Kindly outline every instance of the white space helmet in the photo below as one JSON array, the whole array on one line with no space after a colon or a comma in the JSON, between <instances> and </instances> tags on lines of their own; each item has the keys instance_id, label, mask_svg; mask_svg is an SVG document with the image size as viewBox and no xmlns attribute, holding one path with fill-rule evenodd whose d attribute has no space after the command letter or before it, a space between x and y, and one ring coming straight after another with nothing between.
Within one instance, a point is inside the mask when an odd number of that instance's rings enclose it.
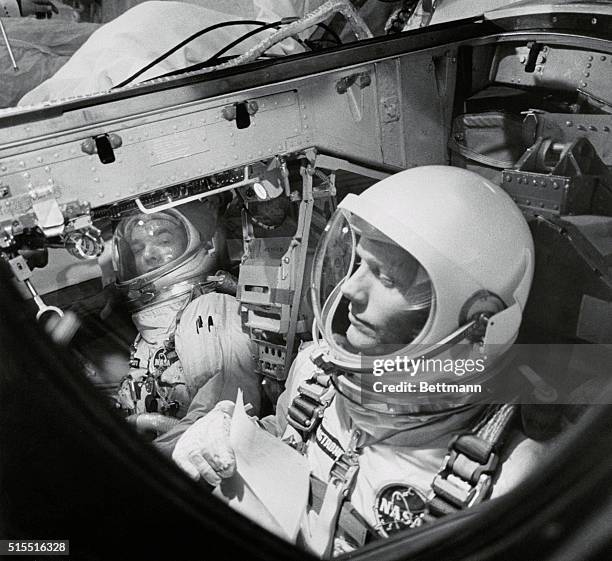
<instances>
[{"instance_id":1,"label":"white space helmet","mask_svg":"<svg viewBox=\"0 0 612 561\"><path fill-rule=\"evenodd\" d=\"M407 359L399 369L396 357L418 359L440 359L428 373L427 382L458 380L455 373L446 371L446 359L464 360L486 359L486 375L491 375L500 364L500 359L516 339L533 276L534 258L533 241L524 217L509 196L499 187L473 172L449 166L425 166L404 171L382 180L359 195L346 195L328 224L316 250L311 286L317 328L327 344L320 359L335 369L334 381L341 395L374 411L398 415L440 410L457 405L456 396L446 402L441 395L434 404L429 398L420 403L418 396L406 403L406 394L377 394L371 390L374 379L373 368L384 360L396 360L396 368L387 363L396 380L414 380L414 373L406 369ZM443 360L445 370L434 371Z\"/></svg>"},{"instance_id":2,"label":"white space helmet","mask_svg":"<svg viewBox=\"0 0 612 561\"><path fill-rule=\"evenodd\" d=\"M151 214L136 214L121 220L113 235L112 258L118 288L126 292L129 307L134 311L189 293L194 285L205 280L206 275L214 271L217 265L217 257L215 251L215 239L217 232L217 209L211 204L198 203L181 209L173 209Z\"/></svg>"}]
</instances>

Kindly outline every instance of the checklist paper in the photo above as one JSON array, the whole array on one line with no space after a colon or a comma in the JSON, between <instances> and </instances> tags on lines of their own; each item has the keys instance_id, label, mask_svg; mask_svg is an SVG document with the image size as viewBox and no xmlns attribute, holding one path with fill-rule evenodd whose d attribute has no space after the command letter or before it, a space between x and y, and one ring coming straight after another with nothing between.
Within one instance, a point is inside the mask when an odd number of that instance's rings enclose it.
<instances>
[{"instance_id":1,"label":"checklist paper","mask_svg":"<svg viewBox=\"0 0 612 561\"><path fill-rule=\"evenodd\" d=\"M214 492L233 508L278 536L292 542L296 539L307 505L309 489L309 478L310 470L306 458L281 440L262 429L246 413L241 392L239 391L236 402L230 432L230 441L236 457L236 474L231 478L224 481Z\"/></svg>"}]
</instances>

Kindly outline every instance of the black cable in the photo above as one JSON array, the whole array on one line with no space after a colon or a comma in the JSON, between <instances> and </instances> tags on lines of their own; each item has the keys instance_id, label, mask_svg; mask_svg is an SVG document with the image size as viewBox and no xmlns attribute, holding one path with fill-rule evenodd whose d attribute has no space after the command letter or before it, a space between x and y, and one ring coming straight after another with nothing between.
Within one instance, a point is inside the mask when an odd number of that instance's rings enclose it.
<instances>
[{"instance_id":1,"label":"black cable","mask_svg":"<svg viewBox=\"0 0 612 561\"><path fill-rule=\"evenodd\" d=\"M165 59L188 43L201 36L220 28L239 25L259 25L263 27L270 25L268 23L257 20L231 20L233 21L221 22L203 29L193 34L170 49L129 77L117 85L113 87L113 89L123 87L130 83L136 78L157 64Z\"/></svg>"},{"instance_id":2,"label":"black cable","mask_svg":"<svg viewBox=\"0 0 612 561\"><path fill-rule=\"evenodd\" d=\"M199 63L163 74L147 80L154 80L178 75L186 72L195 71L231 60L236 56L222 58L222 55L233 48L240 43L249 38L270 28L277 28L286 22L284 20L280 20L270 23L254 20L237 21L225 22L211 26L194 34L163 54L133 75L119 84L113 87L113 89L125 86L141 74L172 54L177 50L189 42L198 37L215 29L229 25L250 24L261 26L244 34L221 49L216 53L204 61ZM330 27L324 23L319 23L316 25L330 34L338 45L343 45L342 41L338 34ZM307 42L294 38L299 43L308 48L311 48Z\"/></svg>"},{"instance_id":3,"label":"black cable","mask_svg":"<svg viewBox=\"0 0 612 561\"><path fill-rule=\"evenodd\" d=\"M215 65L220 63L222 55L233 48L240 43L254 35L271 28L279 28L283 23L282 19L275 22L269 23L248 32L231 42L204 61L184 68L172 71L154 78L152 80L169 77L187 72L199 70L206 67ZM235 57L229 57L230 60Z\"/></svg>"},{"instance_id":4,"label":"black cable","mask_svg":"<svg viewBox=\"0 0 612 561\"><path fill-rule=\"evenodd\" d=\"M217 59L240 43L254 35L264 31L271 28L278 28L282 25L282 21L281 20L273 22L266 25L250 31L244 34L221 49L211 57L208 60L208 62L212 62Z\"/></svg>"},{"instance_id":5,"label":"black cable","mask_svg":"<svg viewBox=\"0 0 612 561\"><path fill-rule=\"evenodd\" d=\"M331 35L338 45L342 45L343 43L339 35L328 25L324 23L321 22L316 25Z\"/></svg>"}]
</instances>

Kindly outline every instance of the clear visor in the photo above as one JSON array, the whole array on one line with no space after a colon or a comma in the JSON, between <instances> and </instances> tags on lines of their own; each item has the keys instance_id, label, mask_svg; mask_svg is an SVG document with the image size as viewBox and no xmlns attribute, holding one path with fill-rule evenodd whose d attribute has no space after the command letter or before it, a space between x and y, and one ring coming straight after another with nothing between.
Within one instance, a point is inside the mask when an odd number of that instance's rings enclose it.
<instances>
[{"instance_id":1,"label":"clear visor","mask_svg":"<svg viewBox=\"0 0 612 561\"><path fill-rule=\"evenodd\" d=\"M328 344L344 353L354 355L385 356L404 347L417 339L428 320L432 307L433 291L429 275L414 257L370 224L345 209L338 209L330 221L319 243L315 256L311 289L318 327Z\"/></svg>"},{"instance_id":2,"label":"clear visor","mask_svg":"<svg viewBox=\"0 0 612 561\"><path fill-rule=\"evenodd\" d=\"M174 263L181 259L188 250L190 243L189 231L183 218L177 213L160 212L151 215L139 214L123 219L115 231L113 238L113 262L118 282L127 282L146 275L163 267Z\"/></svg>"}]
</instances>

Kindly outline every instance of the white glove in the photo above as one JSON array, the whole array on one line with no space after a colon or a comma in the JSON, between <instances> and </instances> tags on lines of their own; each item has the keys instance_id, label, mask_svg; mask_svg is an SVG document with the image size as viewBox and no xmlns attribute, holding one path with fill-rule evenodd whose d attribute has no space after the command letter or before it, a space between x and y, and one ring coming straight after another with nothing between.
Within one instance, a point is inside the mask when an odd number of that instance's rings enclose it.
<instances>
[{"instance_id":1,"label":"white glove","mask_svg":"<svg viewBox=\"0 0 612 561\"><path fill-rule=\"evenodd\" d=\"M173 460L191 477L197 481L202 477L211 485L216 486L220 484L222 479L231 477L235 473L236 463L235 456L229 440L231 421L234 408L234 402L226 400L217 403L214 409L194 423L179 439L172 454Z\"/></svg>"}]
</instances>

